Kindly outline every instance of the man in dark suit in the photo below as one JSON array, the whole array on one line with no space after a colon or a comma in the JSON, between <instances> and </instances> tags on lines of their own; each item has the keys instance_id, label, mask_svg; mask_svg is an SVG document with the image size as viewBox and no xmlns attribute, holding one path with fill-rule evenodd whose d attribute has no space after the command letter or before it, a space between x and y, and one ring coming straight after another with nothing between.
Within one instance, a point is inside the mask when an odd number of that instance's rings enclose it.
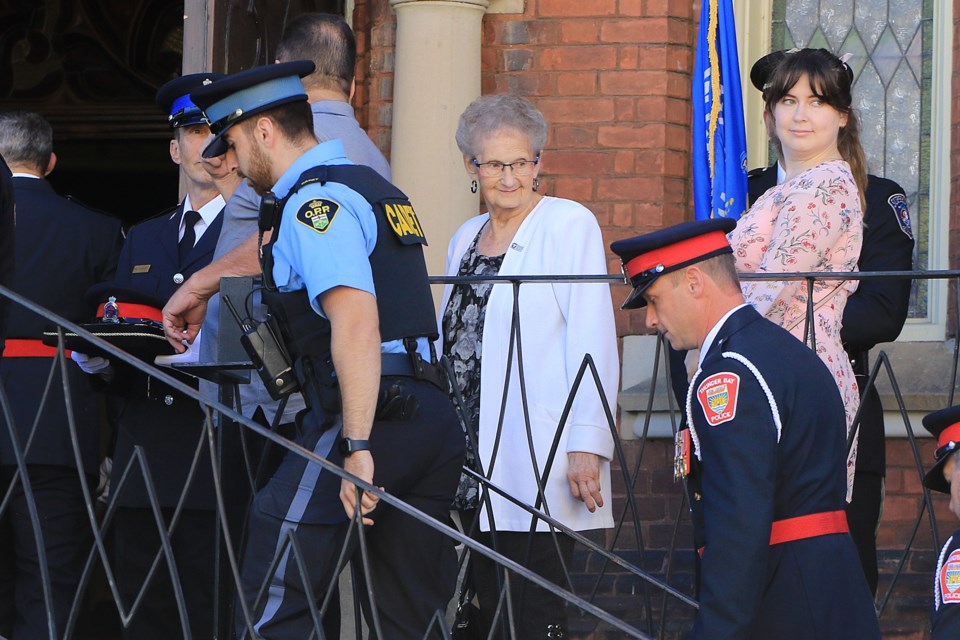
<instances>
[{"instance_id":1,"label":"man in dark suit","mask_svg":"<svg viewBox=\"0 0 960 640\"><path fill-rule=\"evenodd\" d=\"M14 241L14 228L15 210L12 177L7 165L0 156L0 285L9 287L13 278L15 250ZM10 303L5 299L0 299L0 358L2 356L7 325L7 310Z\"/></svg>"},{"instance_id":2,"label":"man in dark suit","mask_svg":"<svg viewBox=\"0 0 960 640\"><path fill-rule=\"evenodd\" d=\"M100 463L99 422L101 396L94 391L88 378L69 362L67 376L79 451L74 453L59 363L52 360L57 351L40 343L44 328L52 322L17 305L11 305L6 349L0 364L0 376L13 413L17 441L11 440L6 423L0 416L0 495L14 485L10 504L0 518L0 635L12 639L49 637L48 609L58 636L62 635L82 569L93 540L80 475L95 490ZM15 291L59 315L78 323L90 320L95 309L84 300L84 292L94 284L112 276L120 249L121 235L120 222L58 196L44 178L56 165L50 125L37 113L9 112L0 114L0 152L10 166L17 205ZM36 502L49 575L42 575L23 480L16 477L18 451L24 452L31 492ZM43 579L50 580L52 602L45 602ZM52 368L54 376L47 400L40 406Z\"/></svg>"},{"instance_id":3,"label":"man in dark suit","mask_svg":"<svg viewBox=\"0 0 960 640\"><path fill-rule=\"evenodd\" d=\"M841 338L854 370L861 392L861 401L858 450L852 500L846 507L851 534L857 546L863 568L872 592L876 593L878 578L876 550L876 532L882 509L885 468L885 440L883 409L876 387L865 389L870 374L868 352L877 344L896 340L908 315L911 284L910 279L864 279L847 301L842 320ZM913 270L914 239L905 191L895 181L869 174L866 195L866 206L862 247L858 265L860 272ZM749 200L751 204L765 192L781 181L783 172L776 165L752 170L748 175ZM751 71L751 82L761 91L775 65L784 56L783 52L774 52L756 62Z\"/></svg>"},{"instance_id":4,"label":"man in dark suit","mask_svg":"<svg viewBox=\"0 0 960 640\"><path fill-rule=\"evenodd\" d=\"M184 637L185 626L194 638L214 638L215 502L204 434L204 414L197 401L128 366L114 363L110 391L118 399L119 415L113 464L111 493L119 505L114 519L115 567L123 607L131 607L147 579L151 565L161 549L160 536L145 481L151 480L167 528L183 495L183 509L170 535L177 580L171 579L171 568L163 558L134 617L124 631L124 638L140 640ZM191 274L210 263L220 231L224 201L199 158L210 129L200 112L189 99L190 91L217 78L219 74L193 74L171 81L159 89L156 101L167 114L174 136L170 143L171 159L182 168L187 195L174 211L161 214L132 228L126 239L113 283L96 287L90 294L100 304L116 297L120 315L159 321L161 306ZM183 591L186 610L182 618L175 596L175 588ZM192 480L189 471L199 449L201 457ZM142 460L135 455L136 446L142 451ZM120 482L129 467L127 481Z\"/></svg>"},{"instance_id":5,"label":"man in dark suit","mask_svg":"<svg viewBox=\"0 0 960 640\"><path fill-rule=\"evenodd\" d=\"M685 429L679 433L675 477L686 477L696 543L701 559L698 593L700 607L692 635L694 639L741 640L768 638L805 640L880 639L875 609L848 530L844 508L846 490L843 404L832 375L814 352L785 330L762 317L743 297L726 234L736 226L732 219L717 219L686 223L612 244L634 289L622 308L646 307L646 324L662 333L675 349L699 349L699 362L689 387Z\"/></svg>"}]
</instances>

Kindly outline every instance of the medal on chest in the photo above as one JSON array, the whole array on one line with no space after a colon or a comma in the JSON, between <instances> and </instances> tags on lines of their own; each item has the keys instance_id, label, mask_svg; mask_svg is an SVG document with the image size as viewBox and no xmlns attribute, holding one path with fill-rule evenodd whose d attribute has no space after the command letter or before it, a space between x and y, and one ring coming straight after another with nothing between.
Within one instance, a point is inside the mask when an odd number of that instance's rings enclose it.
<instances>
[{"instance_id":1,"label":"medal on chest","mask_svg":"<svg viewBox=\"0 0 960 640\"><path fill-rule=\"evenodd\" d=\"M691 452L690 441L690 433L689 429L683 429L675 435L674 477L675 482L686 478L690 472L690 456Z\"/></svg>"}]
</instances>

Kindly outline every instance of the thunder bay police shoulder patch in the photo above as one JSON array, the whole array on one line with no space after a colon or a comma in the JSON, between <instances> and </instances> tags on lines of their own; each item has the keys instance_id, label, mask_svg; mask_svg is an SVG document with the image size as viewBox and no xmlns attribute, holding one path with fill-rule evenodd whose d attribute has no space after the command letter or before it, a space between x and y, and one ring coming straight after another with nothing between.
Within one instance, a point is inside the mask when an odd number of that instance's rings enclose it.
<instances>
[{"instance_id":1,"label":"thunder bay police shoulder patch","mask_svg":"<svg viewBox=\"0 0 960 640\"><path fill-rule=\"evenodd\" d=\"M894 212L901 230L912 240L914 239L912 230L912 226L906 197L902 194L894 194L888 198L888 203Z\"/></svg>"},{"instance_id":2,"label":"thunder bay police shoulder patch","mask_svg":"<svg viewBox=\"0 0 960 640\"><path fill-rule=\"evenodd\" d=\"M953 604L960 603L960 549L953 551L943 563L939 577L941 598L943 604Z\"/></svg>"},{"instance_id":3,"label":"thunder bay police shoulder patch","mask_svg":"<svg viewBox=\"0 0 960 640\"><path fill-rule=\"evenodd\" d=\"M724 372L712 375L704 380L697 389L697 398L703 410L708 423L712 426L720 425L735 418L736 412L740 379L739 375L731 372Z\"/></svg>"},{"instance_id":4,"label":"thunder bay police shoulder patch","mask_svg":"<svg viewBox=\"0 0 960 640\"><path fill-rule=\"evenodd\" d=\"M330 228L336 215L340 208L340 204L332 200L315 198L307 201L301 206L296 215L296 220L301 223L319 233L324 233Z\"/></svg>"}]
</instances>

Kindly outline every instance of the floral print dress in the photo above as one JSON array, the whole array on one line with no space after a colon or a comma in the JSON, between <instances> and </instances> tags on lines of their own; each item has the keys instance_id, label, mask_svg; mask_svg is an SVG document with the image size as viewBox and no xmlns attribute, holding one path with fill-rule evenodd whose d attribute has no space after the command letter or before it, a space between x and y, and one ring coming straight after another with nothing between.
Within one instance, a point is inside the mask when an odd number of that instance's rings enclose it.
<instances>
[{"instance_id":1,"label":"floral print dress","mask_svg":"<svg viewBox=\"0 0 960 640\"><path fill-rule=\"evenodd\" d=\"M862 243L863 219L858 189L846 161L837 160L822 163L767 191L739 221L736 227L729 235L738 271L751 273L804 272L856 272ZM815 280L813 288L815 321L809 330L815 334L817 354L833 374L844 402L848 435L859 404L858 386L840 337L842 318L847 299L857 288L858 280ZM745 298L763 315L787 329L800 340L804 340L808 292L807 282L802 280L771 281L743 281L742 287ZM848 500L850 496L856 456L856 440L847 463Z\"/></svg>"},{"instance_id":2,"label":"floral print dress","mask_svg":"<svg viewBox=\"0 0 960 640\"><path fill-rule=\"evenodd\" d=\"M464 464L475 471L479 471L476 461L476 451L473 444L478 432L480 409L480 394L482 339L486 306L493 283L455 284L442 319L443 335L443 351L453 368L455 383L461 391L463 402L463 412L469 423L463 426L472 432L473 438L465 431L466 455ZM485 256L477 252L477 245L483 226L462 258L457 276L497 276L505 255ZM478 482L462 473L453 505L455 509L475 509L479 503Z\"/></svg>"}]
</instances>

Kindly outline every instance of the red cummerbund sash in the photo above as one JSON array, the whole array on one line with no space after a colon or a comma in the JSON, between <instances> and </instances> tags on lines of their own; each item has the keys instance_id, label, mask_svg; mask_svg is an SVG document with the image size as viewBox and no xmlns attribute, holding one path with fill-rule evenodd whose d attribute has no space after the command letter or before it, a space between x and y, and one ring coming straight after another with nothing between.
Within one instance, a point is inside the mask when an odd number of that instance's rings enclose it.
<instances>
[{"instance_id":1,"label":"red cummerbund sash","mask_svg":"<svg viewBox=\"0 0 960 640\"><path fill-rule=\"evenodd\" d=\"M3 357L55 357L57 354L57 348L43 344L41 340L29 339L7 339L5 343L5 348L3 352ZM68 349L65 354L68 358L71 352Z\"/></svg>"},{"instance_id":2,"label":"red cummerbund sash","mask_svg":"<svg viewBox=\"0 0 960 640\"><path fill-rule=\"evenodd\" d=\"M816 513L797 517L780 520L773 522L769 544L772 545L831 534L849 532L846 514L842 509L837 511Z\"/></svg>"}]
</instances>

